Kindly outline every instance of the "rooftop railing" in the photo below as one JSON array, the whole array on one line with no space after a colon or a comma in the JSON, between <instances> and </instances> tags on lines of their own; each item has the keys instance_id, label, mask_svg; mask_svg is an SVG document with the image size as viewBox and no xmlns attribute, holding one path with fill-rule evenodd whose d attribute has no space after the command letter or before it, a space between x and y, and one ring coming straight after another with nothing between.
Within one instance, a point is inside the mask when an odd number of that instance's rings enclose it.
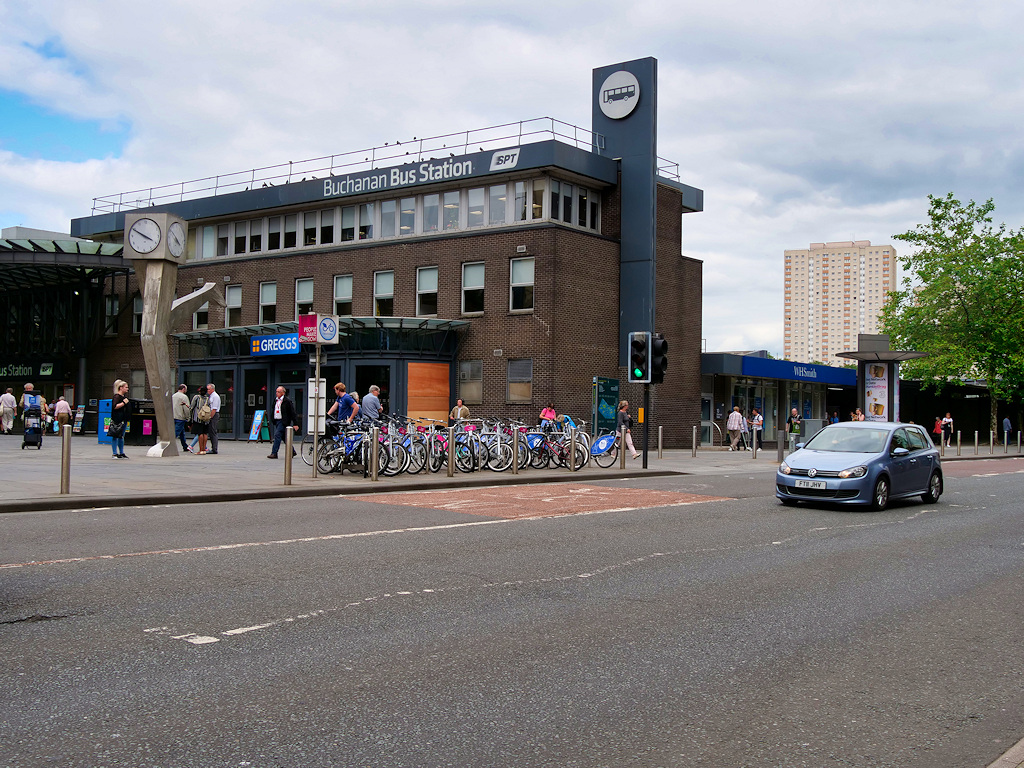
<instances>
[{"instance_id":1,"label":"rooftop railing","mask_svg":"<svg viewBox=\"0 0 1024 768\"><path fill-rule=\"evenodd\" d=\"M139 209L160 205L337 175L463 155L542 141L554 140L601 155L605 149L604 135L548 117L543 117L484 128L395 142L360 150L279 164L93 198L92 215ZM658 173L679 180L679 165L658 157Z\"/></svg>"}]
</instances>

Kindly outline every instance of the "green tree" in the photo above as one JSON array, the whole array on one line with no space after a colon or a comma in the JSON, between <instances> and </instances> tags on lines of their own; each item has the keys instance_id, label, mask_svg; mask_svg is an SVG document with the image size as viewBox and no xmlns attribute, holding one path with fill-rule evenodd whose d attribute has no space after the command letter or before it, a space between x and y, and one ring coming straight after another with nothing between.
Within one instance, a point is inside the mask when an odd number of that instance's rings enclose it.
<instances>
[{"instance_id":1,"label":"green tree","mask_svg":"<svg viewBox=\"0 0 1024 768\"><path fill-rule=\"evenodd\" d=\"M1024 389L1024 230L1008 230L1004 223L995 228L992 221L993 202L963 204L950 193L943 197L929 196L929 221L894 238L912 245L917 250L900 258L905 269L900 290L890 293L882 313L882 331L889 334L894 348L919 350L928 354L925 358L904 363L900 369L938 390L960 378L985 378L991 395L990 428L997 431L998 400L1017 400Z\"/></svg>"}]
</instances>

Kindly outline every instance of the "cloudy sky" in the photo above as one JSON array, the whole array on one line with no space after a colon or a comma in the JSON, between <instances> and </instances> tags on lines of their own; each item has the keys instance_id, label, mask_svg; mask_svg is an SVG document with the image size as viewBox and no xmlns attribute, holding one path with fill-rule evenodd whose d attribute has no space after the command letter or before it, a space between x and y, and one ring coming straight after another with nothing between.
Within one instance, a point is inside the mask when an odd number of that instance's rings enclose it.
<instances>
[{"instance_id":1,"label":"cloudy sky","mask_svg":"<svg viewBox=\"0 0 1024 768\"><path fill-rule=\"evenodd\" d=\"M882 244L925 219L928 194L996 200L996 218L1015 228L1024 223L1024 89L1018 48L1024 4L947 1L865 0L858 2L637 0L627 3L603 0L496 3L489 0L356 3L324 0L168 0L158 3L112 0L0 0L0 225L68 231L71 218L87 215L96 196L435 135L544 116L589 128L592 68L651 55L659 61L659 154L680 164L682 181L705 190L705 212L684 219L684 252L704 262L704 336L708 350L767 349L782 356L782 251L820 241L860 239Z\"/></svg>"}]
</instances>

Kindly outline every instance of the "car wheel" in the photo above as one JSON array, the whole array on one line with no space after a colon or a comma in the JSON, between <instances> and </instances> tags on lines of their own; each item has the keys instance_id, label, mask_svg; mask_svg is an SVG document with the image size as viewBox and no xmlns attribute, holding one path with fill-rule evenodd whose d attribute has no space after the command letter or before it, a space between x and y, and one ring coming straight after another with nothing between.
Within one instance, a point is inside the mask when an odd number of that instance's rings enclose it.
<instances>
[{"instance_id":1,"label":"car wheel","mask_svg":"<svg viewBox=\"0 0 1024 768\"><path fill-rule=\"evenodd\" d=\"M943 483L941 475L938 471L933 471L929 481L928 488L926 492L921 496L925 503L936 503L939 499L943 490Z\"/></svg>"},{"instance_id":2,"label":"car wheel","mask_svg":"<svg viewBox=\"0 0 1024 768\"><path fill-rule=\"evenodd\" d=\"M890 490L889 479L883 475L876 482L873 492L871 505L874 510L880 511L885 509L888 505Z\"/></svg>"}]
</instances>

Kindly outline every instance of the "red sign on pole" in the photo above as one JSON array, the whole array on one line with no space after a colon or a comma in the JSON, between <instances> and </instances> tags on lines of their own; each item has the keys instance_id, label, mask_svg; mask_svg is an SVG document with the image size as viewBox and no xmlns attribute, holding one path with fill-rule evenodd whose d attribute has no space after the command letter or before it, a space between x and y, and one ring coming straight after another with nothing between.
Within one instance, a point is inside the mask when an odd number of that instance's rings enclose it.
<instances>
[{"instance_id":1,"label":"red sign on pole","mask_svg":"<svg viewBox=\"0 0 1024 768\"><path fill-rule=\"evenodd\" d=\"M299 343L306 343L315 344L318 340L317 330L318 322L318 314L309 314L307 315L300 315L298 319L298 339Z\"/></svg>"}]
</instances>

